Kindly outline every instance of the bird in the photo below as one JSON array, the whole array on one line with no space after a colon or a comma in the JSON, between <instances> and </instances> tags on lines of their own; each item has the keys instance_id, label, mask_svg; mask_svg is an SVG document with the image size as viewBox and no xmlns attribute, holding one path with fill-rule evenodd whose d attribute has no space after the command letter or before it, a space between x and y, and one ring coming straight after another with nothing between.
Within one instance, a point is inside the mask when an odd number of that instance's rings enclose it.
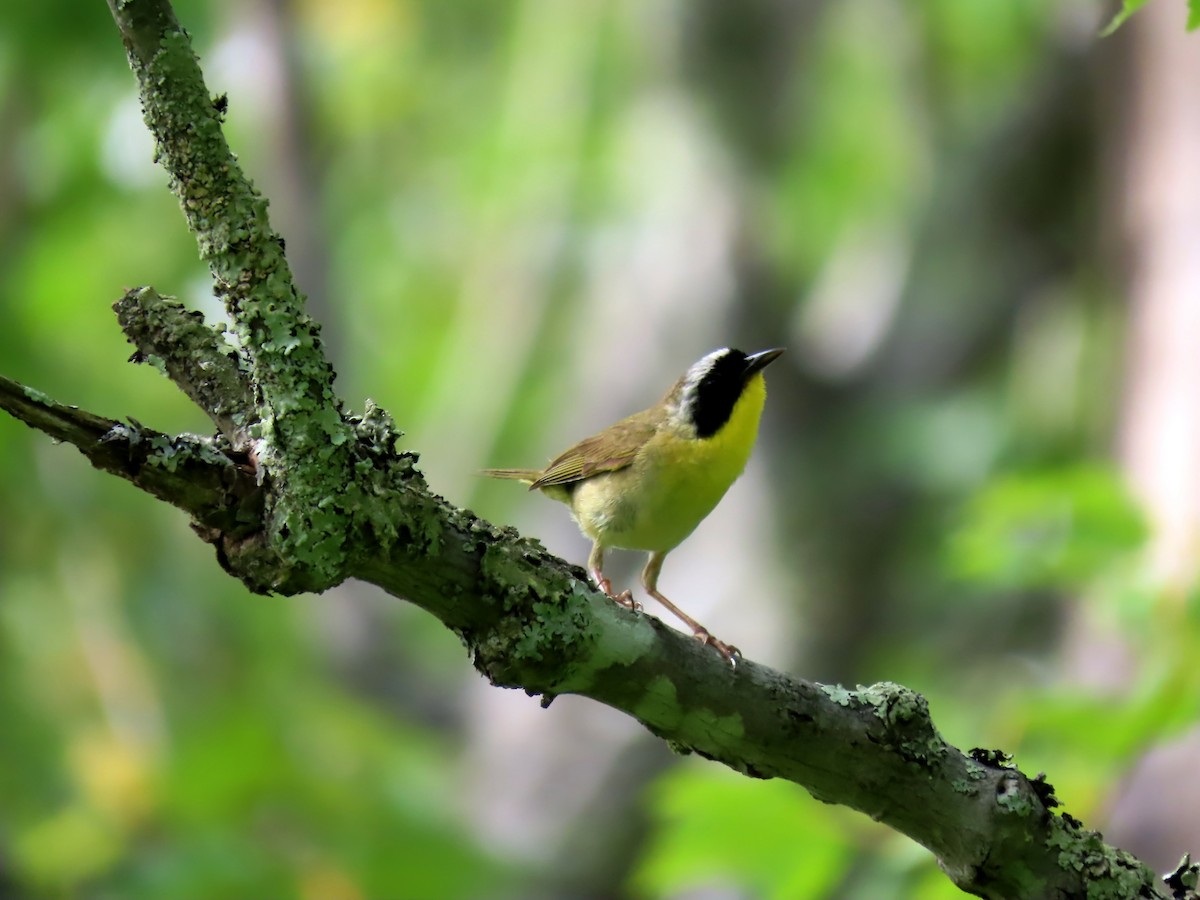
<instances>
[{"instance_id":1,"label":"bird","mask_svg":"<svg viewBox=\"0 0 1200 900\"><path fill-rule=\"evenodd\" d=\"M482 475L521 482L549 497L567 504L582 533L592 541L587 570L594 584L612 600L635 611L642 610L628 589L617 595L603 571L605 552L612 547L649 553L640 581L646 593L685 623L702 644L711 646L733 665L741 654L737 647L718 639L658 590L658 581L666 555L684 541L715 507L746 466L756 440L766 395L764 369L784 352L780 347L748 355L731 347L714 350L692 364L655 405L627 417L570 447L542 469L499 468L483 470Z\"/></svg>"}]
</instances>

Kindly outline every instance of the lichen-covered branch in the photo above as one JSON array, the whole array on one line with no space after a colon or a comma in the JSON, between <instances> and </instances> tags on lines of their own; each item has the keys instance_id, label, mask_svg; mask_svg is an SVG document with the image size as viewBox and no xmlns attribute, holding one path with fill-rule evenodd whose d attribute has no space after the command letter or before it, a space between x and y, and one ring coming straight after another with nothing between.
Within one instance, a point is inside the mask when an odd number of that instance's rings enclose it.
<instances>
[{"instance_id":1,"label":"lichen-covered branch","mask_svg":"<svg viewBox=\"0 0 1200 900\"><path fill-rule=\"evenodd\" d=\"M421 560L408 555L374 560L356 574L425 607L462 636L477 667L495 683L542 695L544 704L560 692L584 695L630 714L677 749L711 758L753 778L786 778L803 786L820 801L850 806L906 834L932 851L949 877L965 891L987 898L1196 898L1190 889L1174 892L1133 856L1109 846L1069 815L1052 812L1058 803L1045 778L1028 779L998 751L974 750L966 754L945 741L934 726L924 698L902 686L886 683L853 690L809 682L745 660L732 669L694 640L652 618L620 608L584 586L582 572L460 511L445 507L439 542L427 547ZM1175 883L1195 885L1196 867L1185 859Z\"/></svg>"}]
</instances>

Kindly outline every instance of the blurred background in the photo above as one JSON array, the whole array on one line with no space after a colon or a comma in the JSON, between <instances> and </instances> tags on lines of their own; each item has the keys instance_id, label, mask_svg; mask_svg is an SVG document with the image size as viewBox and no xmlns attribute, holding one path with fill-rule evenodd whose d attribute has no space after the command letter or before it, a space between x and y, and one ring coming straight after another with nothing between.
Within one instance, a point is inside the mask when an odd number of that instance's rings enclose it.
<instances>
[{"instance_id":1,"label":"blurred background","mask_svg":"<svg viewBox=\"0 0 1200 900\"><path fill-rule=\"evenodd\" d=\"M1200 112L1200 38L1186 34L1184 0L1155 0L1110 38L1098 36L1114 5L1093 0L840 0L452 0L179 0L214 94L228 93L227 135L261 190L326 337L350 408L372 399L393 413L437 492L582 564L588 549L561 506L473 475L481 466L538 466L576 439L655 400L694 359L718 346L789 348L771 370L761 441L745 478L664 568L663 591L748 656L822 682L899 681L925 694L944 736L961 747L1003 747L1027 773L1046 772L1068 811L1163 870L1200 845L1197 631L1196 552L1200 543ZM293 599L253 597L222 573L183 515L88 467L79 455L0 415L0 898L180 898L949 898L959 896L925 850L852 812L819 804L794 785L749 781L703 761L678 758L619 713L568 696L543 711L534 699L486 686L451 635L422 612L363 584ZM135 367L109 307L125 287L149 283L220 319L209 279L152 155L119 39L104 3L45 0L0 12L0 371L69 403L170 431L207 431L207 420L150 367ZM617 553L611 575L632 584L642 559Z\"/></svg>"}]
</instances>

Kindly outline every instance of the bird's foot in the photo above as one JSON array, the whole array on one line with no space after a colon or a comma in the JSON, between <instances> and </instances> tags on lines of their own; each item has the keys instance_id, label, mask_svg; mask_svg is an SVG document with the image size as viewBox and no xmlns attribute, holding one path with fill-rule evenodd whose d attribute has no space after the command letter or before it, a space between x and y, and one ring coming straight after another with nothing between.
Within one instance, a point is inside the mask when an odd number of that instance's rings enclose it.
<instances>
[{"instance_id":1,"label":"bird's foot","mask_svg":"<svg viewBox=\"0 0 1200 900\"><path fill-rule=\"evenodd\" d=\"M633 599L631 591L627 589L618 595L613 592L611 581L607 578L600 578L597 583L598 588L612 600L619 605L635 612L641 612L643 608L642 604Z\"/></svg>"},{"instance_id":2,"label":"bird's foot","mask_svg":"<svg viewBox=\"0 0 1200 900\"><path fill-rule=\"evenodd\" d=\"M633 599L631 591L627 589L619 595L613 595L611 592L607 594L614 602L621 606L636 612L642 612L643 608L642 604Z\"/></svg>"},{"instance_id":3,"label":"bird's foot","mask_svg":"<svg viewBox=\"0 0 1200 900\"><path fill-rule=\"evenodd\" d=\"M702 627L695 630L694 636L703 644L714 647L731 666L736 666L737 662L741 657L741 652L736 646L717 639Z\"/></svg>"}]
</instances>

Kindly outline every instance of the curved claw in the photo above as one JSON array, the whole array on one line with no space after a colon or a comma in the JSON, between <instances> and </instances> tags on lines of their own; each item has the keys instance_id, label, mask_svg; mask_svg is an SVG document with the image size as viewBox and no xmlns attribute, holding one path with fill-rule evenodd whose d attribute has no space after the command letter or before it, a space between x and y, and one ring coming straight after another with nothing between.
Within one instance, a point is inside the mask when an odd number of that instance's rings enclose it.
<instances>
[{"instance_id":1,"label":"curved claw","mask_svg":"<svg viewBox=\"0 0 1200 900\"><path fill-rule=\"evenodd\" d=\"M711 635L706 629L701 628L694 631L694 636L703 644L714 647L731 666L736 667L738 659L742 657L741 651L736 646L720 640Z\"/></svg>"},{"instance_id":2,"label":"curved claw","mask_svg":"<svg viewBox=\"0 0 1200 900\"><path fill-rule=\"evenodd\" d=\"M609 593L610 598L619 605L636 612L641 612L643 608L642 604L633 599L631 591L627 589L619 595L614 595Z\"/></svg>"},{"instance_id":3,"label":"curved claw","mask_svg":"<svg viewBox=\"0 0 1200 900\"><path fill-rule=\"evenodd\" d=\"M632 593L628 589L619 594L614 594L610 579L604 578L600 578L597 582L597 587L611 599L619 605L635 612L641 612L643 608L642 604L633 599Z\"/></svg>"}]
</instances>

